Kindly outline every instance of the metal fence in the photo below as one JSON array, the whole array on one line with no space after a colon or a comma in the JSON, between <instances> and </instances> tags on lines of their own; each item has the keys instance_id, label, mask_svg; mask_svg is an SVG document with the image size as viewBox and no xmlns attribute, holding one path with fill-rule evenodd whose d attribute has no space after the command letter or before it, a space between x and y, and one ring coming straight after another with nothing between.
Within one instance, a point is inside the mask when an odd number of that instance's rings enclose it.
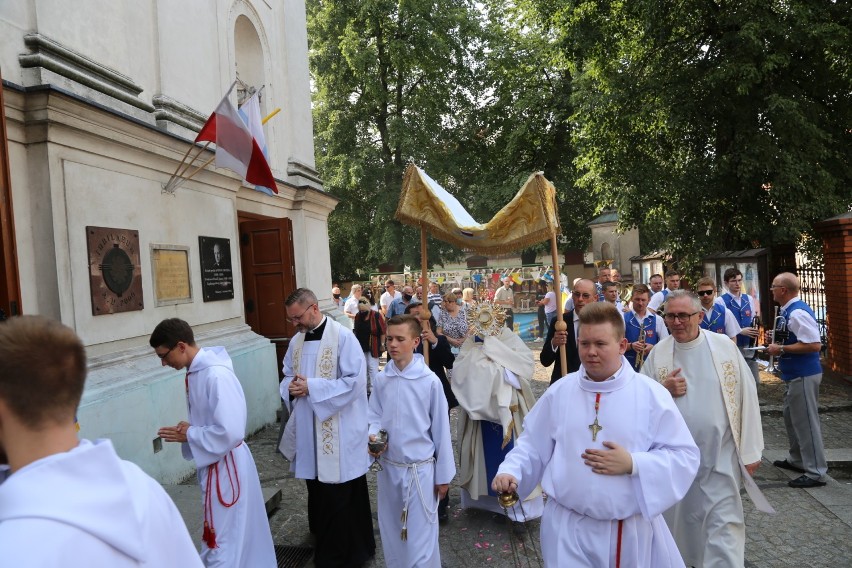
<instances>
[{"instance_id":1,"label":"metal fence","mask_svg":"<svg viewBox=\"0 0 852 568\"><path fill-rule=\"evenodd\" d=\"M809 305L815 314L823 346L824 351L826 347L827 327L825 291L825 282L824 271L822 268L800 267L797 270L800 281L800 296L803 301Z\"/></svg>"}]
</instances>

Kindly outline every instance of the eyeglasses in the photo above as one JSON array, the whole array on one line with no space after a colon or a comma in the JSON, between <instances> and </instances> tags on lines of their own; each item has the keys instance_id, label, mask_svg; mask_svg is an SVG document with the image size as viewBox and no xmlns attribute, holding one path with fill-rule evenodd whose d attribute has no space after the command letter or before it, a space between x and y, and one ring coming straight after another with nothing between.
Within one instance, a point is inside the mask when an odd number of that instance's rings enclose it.
<instances>
[{"instance_id":1,"label":"eyeglasses","mask_svg":"<svg viewBox=\"0 0 852 568\"><path fill-rule=\"evenodd\" d=\"M590 299L592 298L592 294L586 293L582 293L574 291L573 293L572 291L572 296L576 298Z\"/></svg>"},{"instance_id":2,"label":"eyeglasses","mask_svg":"<svg viewBox=\"0 0 852 568\"><path fill-rule=\"evenodd\" d=\"M160 354L155 352L155 354L160 358L158 359L163 360L179 345L175 344L174 346L169 349L166 353Z\"/></svg>"},{"instance_id":3,"label":"eyeglasses","mask_svg":"<svg viewBox=\"0 0 852 568\"><path fill-rule=\"evenodd\" d=\"M685 323L693 316L700 312L694 312L692 313L665 313L664 319L672 323L676 318L680 323Z\"/></svg>"},{"instance_id":4,"label":"eyeglasses","mask_svg":"<svg viewBox=\"0 0 852 568\"><path fill-rule=\"evenodd\" d=\"M783 288L787 289L785 288L787 287L780 285L774 285L774 284L770 286L770 289Z\"/></svg>"},{"instance_id":5,"label":"eyeglasses","mask_svg":"<svg viewBox=\"0 0 852 568\"><path fill-rule=\"evenodd\" d=\"M713 295L715 291L713 290L701 290L703 291L698 291L696 292L698 296L708 296Z\"/></svg>"},{"instance_id":6,"label":"eyeglasses","mask_svg":"<svg viewBox=\"0 0 852 568\"><path fill-rule=\"evenodd\" d=\"M310 305L299 315L294 317L289 317L285 319L291 323L295 323L301 320L301 319L312 307L317 305L318 304L314 303Z\"/></svg>"}]
</instances>

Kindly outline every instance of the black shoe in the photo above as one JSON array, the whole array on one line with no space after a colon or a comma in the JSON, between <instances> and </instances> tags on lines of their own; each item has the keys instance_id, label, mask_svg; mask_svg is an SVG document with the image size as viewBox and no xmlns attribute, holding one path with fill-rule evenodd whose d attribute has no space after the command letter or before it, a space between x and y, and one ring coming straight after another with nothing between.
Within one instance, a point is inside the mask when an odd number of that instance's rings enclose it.
<instances>
[{"instance_id":1,"label":"black shoe","mask_svg":"<svg viewBox=\"0 0 852 568\"><path fill-rule=\"evenodd\" d=\"M438 521L442 524L448 522L449 518L447 509L445 508L438 511Z\"/></svg>"},{"instance_id":2,"label":"black shoe","mask_svg":"<svg viewBox=\"0 0 852 568\"><path fill-rule=\"evenodd\" d=\"M772 463L776 467L793 471L801 473L805 473L805 470L799 467L792 464L786 459L782 460L776 460Z\"/></svg>"},{"instance_id":3,"label":"black shoe","mask_svg":"<svg viewBox=\"0 0 852 568\"><path fill-rule=\"evenodd\" d=\"M796 488L813 488L825 486L826 482L821 481L809 478L806 474L788 482L788 486Z\"/></svg>"}]
</instances>

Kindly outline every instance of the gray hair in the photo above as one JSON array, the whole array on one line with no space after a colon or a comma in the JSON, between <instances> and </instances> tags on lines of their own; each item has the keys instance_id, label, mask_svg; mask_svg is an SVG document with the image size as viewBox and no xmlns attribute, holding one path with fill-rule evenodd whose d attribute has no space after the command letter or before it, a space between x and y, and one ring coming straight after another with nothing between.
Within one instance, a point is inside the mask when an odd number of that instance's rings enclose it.
<instances>
[{"instance_id":1,"label":"gray hair","mask_svg":"<svg viewBox=\"0 0 852 568\"><path fill-rule=\"evenodd\" d=\"M362 289L362 286L359 284L355 284L351 287L351 291L352 293L363 290Z\"/></svg>"},{"instance_id":2,"label":"gray hair","mask_svg":"<svg viewBox=\"0 0 852 568\"><path fill-rule=\"evenodd\" d=\"M309 289L305 288L298 288L288 296L285 302L286 307L297 303L304 306L314 304L318 302L316 295Z\"/></svg>"},{"instance_id":3,"label":"gray hair","mask_svg":"<svg viewBox=\"0 0 852 568\"><path fill-rule=\"evenodd\" d=\"M670 291L666 298L666 303L674 299L680 299L685 298L689 300L693 310L698 311L702 310L701 302L697 295L690 291L681 289Z\"/></svg>"}]
</instances>

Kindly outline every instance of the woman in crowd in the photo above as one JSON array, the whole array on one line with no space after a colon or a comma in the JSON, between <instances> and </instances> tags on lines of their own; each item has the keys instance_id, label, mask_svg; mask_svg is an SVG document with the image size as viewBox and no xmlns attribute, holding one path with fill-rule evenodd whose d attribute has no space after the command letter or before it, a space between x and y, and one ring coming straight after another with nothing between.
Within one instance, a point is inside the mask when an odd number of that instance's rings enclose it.
<instances>
[{"instance_id":1,"label":"woman in crowd","mask_svg":"<svg viewBox=\"0 0 852 568\"><path fill-rule=\"evenodd\" d=\"M377 376L378 372L379 359L382 355L385 342L386 330L386 324L383 314L371 308L370 302L367 297L362 296L358 302L358 311L353 323L353 331L361 346L367 363L367 392L370 393L373 379Z\"/></svg>"},{"instance_id":2,"label":"woman in crowd","mask_svg":"<svg viewBox=\"0 0 852 568\"><path fill-rule=\"evenodd\" d=\"M449 342L454 353L458 353L459 349L466 339L468 332L468 325L466 311L461 306L462 300L456 297L456 295L451 292L443 296L442 308L437 323L437 333L445 336Z\"/></svg>"},{"instance_id":3,"label":"woman in crowd","mask_svg":"<svg viewBox=\"0 0 852 568\"><path fill-rule=\"evenodd\" d=\"M462 292L462 306L465 311L473 307L475 303L474 296L474 288L465 288Z\"/></svg>"}]
</instances>

